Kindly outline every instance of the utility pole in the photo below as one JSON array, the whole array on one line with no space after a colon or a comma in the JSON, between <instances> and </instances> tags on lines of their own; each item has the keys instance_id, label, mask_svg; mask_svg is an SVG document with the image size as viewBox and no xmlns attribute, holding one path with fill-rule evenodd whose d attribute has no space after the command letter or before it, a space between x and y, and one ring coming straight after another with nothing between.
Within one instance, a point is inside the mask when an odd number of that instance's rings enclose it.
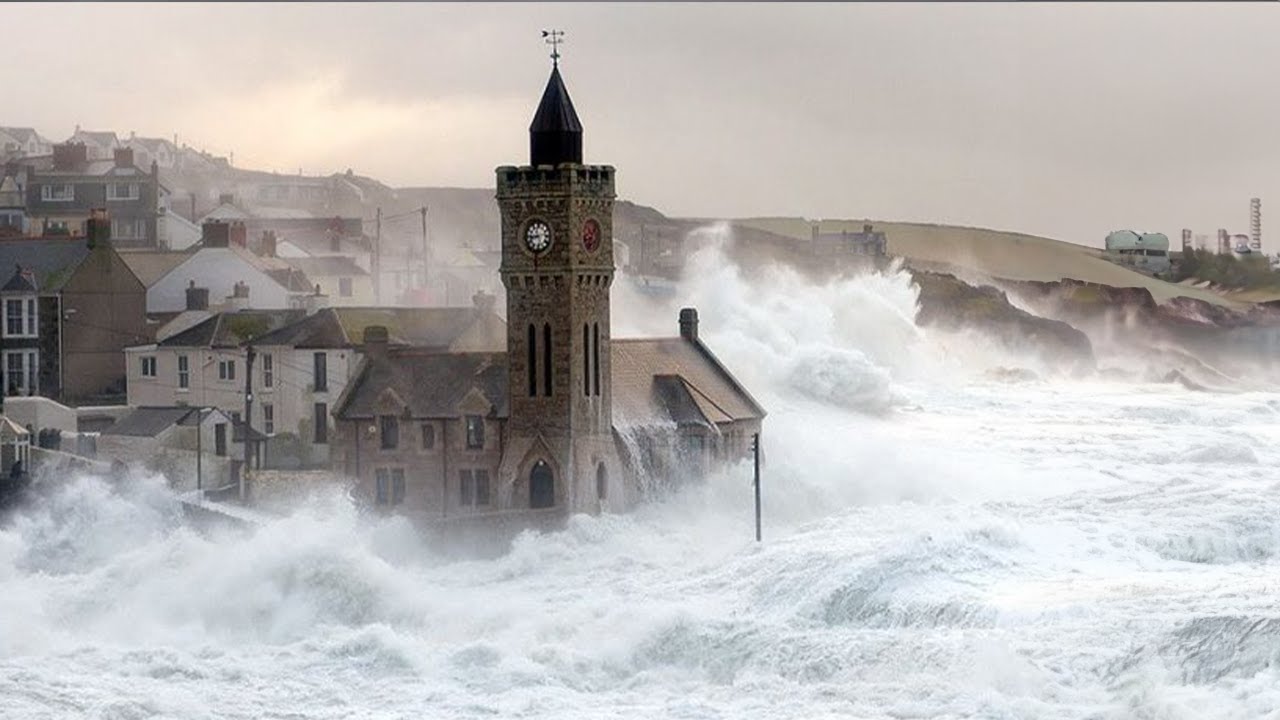
<instances>
[{"instance_id":1,"label":"utility pole","mask_svg":"<svg viewBox=\"0 0 1280 720\"><path fill-rule=\"evenodd\" d=\"M246 500L246 487L251 458L251 440L250 436L251 428L251 416L253 399L252 388L252 378L253 366L256 353L252 345L247 345L246 350L245 391L244 416L242 420L243 464L239 479L238 496L242 505Z\"/></svg>"},{"instance_id":2,"label":"utility pole","mask_svg":"<svg viewBox=\"0 0 1280 720\"><path fill-rule=\"evenodd\" d=\"M380 306L383 304L382 299L381 266L380 268L382 212L382 210L379 206L376 210L376 217L375 236L372 259L373 278L376 304Z\"/></svg>"},{"instance_id":3,"label":"utility pole","mask_svg":"<svg viewBox=\"0 0 1280 720\"><path fill-rule=\"evenodd\" d=\"M761 500L760 477L760 433L754 433L752 446L754 465L754 489L755 511L755 525L756 541L760 542L762 538L761 525Z\"/></svg>"},{"instance_id":4,"label":"utility pole","mask_svg":"<svg viewBox=\"0 0 1280 720\"><path fill-rule=\"evenodd\" d=\"M429 260L428 255L429 248L427 234L427 218L428 208L425 204L420 210L421 217L422 247L423 255L422 270L423 274L422 283L424 290L428 287Z\"/></svg>"},{"instance_id":5,"label":"utility pole","mask_svg":"<svg viewBox=\"0 0 1280 720\"><path fill-rule=\"evenodd\" d=\"M204 408L202 407L197 409L196 428L197 437L196 478L197 492L203 499L202 488L202 420Z\"/></svg>"}]
</instances>

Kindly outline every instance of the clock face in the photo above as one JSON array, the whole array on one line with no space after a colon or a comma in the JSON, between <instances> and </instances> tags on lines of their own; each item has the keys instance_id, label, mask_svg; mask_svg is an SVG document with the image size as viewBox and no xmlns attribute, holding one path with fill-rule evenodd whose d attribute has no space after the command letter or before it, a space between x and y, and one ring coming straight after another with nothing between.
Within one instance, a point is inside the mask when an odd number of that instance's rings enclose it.
<instances>
[{"instance_id":1,"label":"clock face","mask_svg":"<svg viewBox=\"0 0 1280 720\"><path fill-rule=\"evenodd\" d=\"M527 248L534 253L542 253L550 247L552 240L551 230L545 222L535 220L528 225L525 235L525 243Z\"/></svg>"},{"instance_id":2,"label":"clock face","mask_svg":"<svg viewBox=\"0 0 1280 720\"><path fill-rule=\"evenodd\" d=\"M585 250L589 252L593 252L599 247L601 234L601 230L598 222L594 219L589 219L583 224L582 240Z\"/></svg>"}]
</instances>

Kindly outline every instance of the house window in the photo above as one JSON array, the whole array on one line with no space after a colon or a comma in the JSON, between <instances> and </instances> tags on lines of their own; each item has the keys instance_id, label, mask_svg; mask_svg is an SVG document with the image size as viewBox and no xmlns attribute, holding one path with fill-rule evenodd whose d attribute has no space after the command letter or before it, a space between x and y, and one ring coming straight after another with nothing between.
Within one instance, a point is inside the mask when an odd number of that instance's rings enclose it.
<instances>
[{"instance_id":1,"label":"house window","mask_svg":"<svg viewBox=\"0 0 1280 720\"><path fill-rule=\"evenodd\" d=\"M435 426L430 423L423 423L421 426L421 449L425 451L430 451L434 449L435 441Z\"/></svg>"},{"instance_id":2,"label":"house window","mask_svg":"<svg viewBox=\"0 0 1280 720\"><path fill-rule=\"evenodd\" d=\"M157 360L155 356L141 356L141 376L145 378L155 378L157 373Z\"/></svg>"},{"instance_id":3,"label":"house window","mask_svg":"<svg viewBox=\"0 0 1280 720\"><path fill-rule=\"evenodd\" d=\"M263 403L262 407L263 419L263 430L266 435L274 435L274 408L272 404L268 403Z\"/></svg>"},{"instance_id":4,"label":"house window","mask_svg":"<svg viewBox=\"0 0 1280 720\"><path fill-rule=\"evenodd\" d=\"M314 390L320 392L327 390L327 356L325 352L315 352L313 358Z\"/></svg>"},{"instance_id":5,"label":"house window","mask_svg":"<svg viewBox=\"0 0 1280 720\"><path fill-rule=\"evenodd\" d=\"M34 395L38 393L38 351L31 350L4 351L4 374L5 396L17 396Z\"/></svg>"},{"instance_id":6,"label":"house window","mask_svg":"<svg viewBox=\"0 0 1280 720\"><path fill-rule=\"evenodd\" d=\"M468 449L483 449L485 441L485 430L484 421L481 416L466 416L466 441Z\"/></svg>"},{"instance_id":7,"label":"house window","mask_svg":"<svg viewBox=\"0 0 1280 720\"><path fill-rule=\"evenodd\" d=\"M376 502L380 505L397 505L403 503L405 492L405 477L403 468L379 468L375 470L376 484Z\"/></svg>"},{"instance_id":8,"label":"house window","mask_svg":"<svg viewBox=\"0 0 1280 720\"><path fill-rule=\"evenodd\" d=\"M489 478L487 470L481 469L462 469L459 475L460 505L466 507L485 506L489 505Z\"/></svg>"},{"instance_id":9,"label":"house window","mask_svg":"<svg viewBox=\"0 0 1280 720\"><path fill-rule=\"evenodd\" d=\"M107 200L113 201L134 200L139 199L139 185L135 183L109 183L107 186Z\"/></svg>"},{"instance_id":10,"label":"house window","mask_svg":"<svg viewBox=\"0 0 1280 720\"><path fill-rule=\"evenodd\" d=\"M261 356L262 362L262 383L264 387L273 387L274 381L273 355L269 354L265 354Z\"/></svg>"},{"instance_id":11,"label":"house window","mask_svg":"<svg viewBox=\"0 0 1280 720\"><path fill-rule=\"evenodd\" d=\"M44 201L57 202L68 202L74 200L74 186L71 184L46 184L41 187L41 198Z\"/></svg>"},{"instance_id":12,"label":"house window","mask_svg":"<svg viewBox=\"0 0 1280 720\"><path fill-rule=\"evenodd\" d=\"M226 431L227 423L217 423L215 426L215 454L219 456L227 456L227 435Z\"/></svg>"},{"instance_id":13,"label":"house window","mask_svg":"<svg viewBox=\"0 0 1280 720\"><path fill-rule=\"evenodd\" d=\"M177 358L177 381L179 389L185 389L189 388L190 381L189 362L189 357L186 355L179 355Z\"/></svg>"},{"instance_id":14,"label":"house window","mask_svg":"<svg viewBox=\"0 0 1280 720\"><path fill-rule=\"evenodd\" d=\"M351 297L353 293L353 285L352 278L347 277L339 278L339 295L342 297Z\"/></svg>"},{"instance_id":15,"label":"house window","mask_svg":"<svg viewBox=\"0 0 1280 720\"><path fill-rule=\"evenodd\" d=\"M236 360L220 360L218 364L219 380L226 381L231 381L235 380L236 368Z\"/></svg>"},{"instance_id":16,"label":"house window","mask_svg":"<svg viewBox=\"0 0 1280 720\"><path fill-rule=\"evenodd\" d=\"M35 298L5 299L5 316L4 337L37 337L38 324L37 319L37 307Z\"/></svg>"},{"instance_id":17,"label":"house window","mask_svg":"<svg viewBox=\"0 0 1280 720\"><path fill-rule=\"evenodd\" d=\"M379 424L381 443L381 449L388 450L397 449L399 440L399 424L397 416L387 415L379 416Z\"/></svg>"},{"instance_id":18,"label":"house window","mask_svg":"<svg viewBox=\"0 0 1280 720\"><path fill-rule=\"evenodd\" d=\"M313 444L327 444L328 418L327 403L314 403L314 431Z\"/></svg>"},{"instance_id":19,"label":"house window","mask_svg":"<svg viewBox=\"0 0 1280 720\"><path fill-rule=\"evenodd\" d=\"M113 238L130 240L143 239L146 237L146 224L143 219L127 218L113 218L111 221L111 233Z\"/></svg>"}]
</instances>

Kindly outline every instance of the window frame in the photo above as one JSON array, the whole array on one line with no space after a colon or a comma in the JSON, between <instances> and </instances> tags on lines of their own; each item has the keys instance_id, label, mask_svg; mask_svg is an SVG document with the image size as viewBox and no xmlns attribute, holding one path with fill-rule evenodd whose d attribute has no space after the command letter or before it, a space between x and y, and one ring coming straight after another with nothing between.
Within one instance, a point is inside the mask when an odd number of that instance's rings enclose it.
<instances>
[{"instance_id":1,"label":"window frame","mask_svg":"<svg viewBox=\"0 0 1280 720\"><path fill-rule=\"evenodd\" d=\"M353 278L349 277L340 277L338 281L339 297L353 297Z\"/></svg>"},{"instance_id":2,"label":"window frame","mask_svg":"<svg viewBox=\"0 0 1280 720\"><path fill-rule=\"evenodd\" d=\"M23 348L22 349L4 350L0 360L0 370L3 374L3 386L0 390L5 397L26 396L35 396L39 394L39 351L35 349ZM15 386L10 382L15 369L11 367L13 358L17 360L16 373L21 383ZM11 387L16 391L11 393Z\"/></svg>"},{"instance_id":3,"label":"window frame","mask_svg":"<svg viewBox=\"0 0 1280 720\"><path fill-rule=\"evenodd\" d=\"M190 362L189 355L180 353L177 357L176 377L178 390L189 390L190 386Z\"/></svg>"},{"instance_id":4,"label":"window frame","mask_svg":"<svg viewBox=\"0 0 1280 720\"><path fill-rule=\"evenodd\" d=\"M157 376L158 363L156 355L142 355L140 358L140 374L142 378L155 379Z\"/></svg>"},{"instance_id":5,"label":"window frame","mask_svg":"<svg viewBox=\"0 0 1280 720\"><path fill-rule=\"evenodd\" d=\"M313 433L312 444L317 445L325 445L329 444L328 431L328 404L323 402L317 402L313 404Z\"/></svg>"},{"instance_id":6,"label":"window frame","mask_svg":"<svg viewBox=\"0 0 1280 720\"><path fill-rule=\"evenodd\" d=\"M265 402L261 404L262 409L263 427L263 433L269 436L274 435L275 431L274 412L274 404Z\"/></svg>"},{"instance_id":7,"label":"window frame","mask_svg":"<svg viewBox=\"0 0 1280 720\"><path fill-rule=\"evenodd\" d=\"M261 355L262 363L262 384L263 388L274 388L274 366L273 355L270 353L265 353Z\"/></svg>"},{"instance_id":8,"label":"window frame","mask_svg":"<svg viewBox=\"0 0 1280 720\"><path fill-rule=\"evenodd\" d=\"M140 199L140 187L139 183L128 183L112 182L106 184L106 201L135 201ZM129 192L123 195L120 194L116 191L121 187L125 187Z\"/></svg>"},{"instance_id":9,"label":"window frame","mask_svg":"<svg viewBox=\"0 0 1280 720\"><path fill-rule=\"evenodd\" d=\"M419 449L423 452L433 452L435 449L436 439L435 424L431 422L421 422L419 429L420 435Z\"/></svg>"},{"instance_id":10,"label":"window frame","mask_svg":"<svg viewBox=\"0 0 1280 720\"><path fill-rule=\"evenodd\" d=\"M485 446L485 424L483 416L475 415L467 415L464 420L465 424L466 446L467 450L482 450Z\"/></svg>"},{"instance_id":11,"label":"window frame","mask_svg":"<svg viewBox=\"0 0 1280 720\"><path fill-rule=\"evenodd\" d=\"M378 429L380 449L385 451L390 450L397 450L399 447L400 433L400 427L399 418L394 415L378 415Z\"/></svg>"},{"instance_id":12,"label":"window frame","mask_svg":"<svg viewBox=\"0 0 1280 720\"><path fill-rule=\"evenodd\" d=\"M4 322L2 329L2 337L7 338L39 338L38 305L37 296L29 295L9 296L5 297L3 302ZM15 315L9 311L14 307L19 311ZM17 331L13 331L12 325L16 325Z\"/></svg>"},{"instance_id":13,"label":"window frame","mask_svg":"<svg viewBox=\"0 0 1280 720\"><path fill-rule=\"evenodd\" d=\"M75 202L75 187L74 183L45 183L41 185L41 202ZM63 194L54 192L55 187L67 191L65 196L60 196Z\"/></svg>"},{"instance_id":14,"label":"window frame","mask_svg":"<svg viewBox=\"0 0 1280 720\"><path fill-rule=\"evenodd\" d=\"M236 361L233 357L232 359L218 359L218 367L219 381L224 382L234 382L236 373L235 369L236 365Z\"/></svg>"},{"instance_id":15,"label":"window frame","mask_svg":"<svg viewBox=\"0 0 1280 720\"><path fill-rule=\"evenodd\" d=\"M316 392L327 392L328 388L328 382L327 353L323 351L318 351L313 354L313 390Z\"/></svg>"}]
</instances>

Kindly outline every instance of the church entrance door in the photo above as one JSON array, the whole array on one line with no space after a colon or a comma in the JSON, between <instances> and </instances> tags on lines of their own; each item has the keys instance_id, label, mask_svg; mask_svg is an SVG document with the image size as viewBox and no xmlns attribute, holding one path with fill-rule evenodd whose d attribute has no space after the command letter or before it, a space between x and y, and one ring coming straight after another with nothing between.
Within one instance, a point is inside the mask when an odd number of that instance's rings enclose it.
<instances>
[{"instance_id":1,"label":"church entrance door","mask_svg":"<svg viewBox=\"0 0 1280 720\"><path fill-rule=\"evenodd\" d=\"M554 479L552 471L545 461L539 460L533 467L530 473L530 499L529 504L531 509L548 508L555 506L555 498Z\"/></svg>"}]
</instances>

